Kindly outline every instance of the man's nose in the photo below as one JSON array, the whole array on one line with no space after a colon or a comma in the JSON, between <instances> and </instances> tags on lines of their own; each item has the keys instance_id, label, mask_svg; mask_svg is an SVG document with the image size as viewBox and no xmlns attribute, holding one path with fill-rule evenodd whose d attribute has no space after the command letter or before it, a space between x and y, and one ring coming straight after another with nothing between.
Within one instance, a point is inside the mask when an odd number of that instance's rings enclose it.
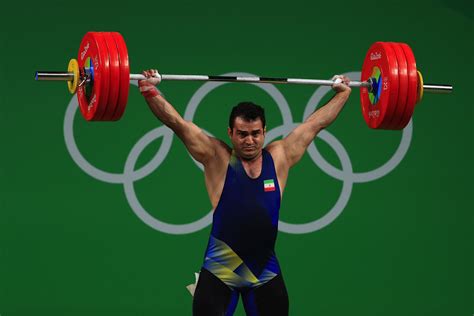
<instances>
[{"instance_id":1,"label":"man's nose","mask_svg":"<svg viewBox=\"0 0 474 316\"><path fill-rule=\"evenodd\" d=\"M249 144L253 144L254 142L254 138L250 135L249 135L245 137L245 142Z\"/></svg>"}]
</instances>

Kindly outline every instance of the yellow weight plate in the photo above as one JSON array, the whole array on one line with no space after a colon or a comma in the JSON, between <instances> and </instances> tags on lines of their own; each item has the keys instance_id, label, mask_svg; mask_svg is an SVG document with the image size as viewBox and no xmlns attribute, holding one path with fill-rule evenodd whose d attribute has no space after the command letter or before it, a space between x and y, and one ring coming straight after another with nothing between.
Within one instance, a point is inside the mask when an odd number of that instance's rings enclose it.
<instances>
[{"instance_id":1,"label":"yellow weight plate","mask_svg":"<svg viewBox=\"0 0 474 316\"><path fill-rule=\"evenodd\" d=\"M417 99L416 103L418 103L422 100L423 96L424 87L423 86L423 79L422 75L420 71L417 71L418 75L418 84Z\"/></svg>"},{"instance_id":2,"label":"yellow weight plate","mask_svg":"<svg viewBox=\"0 0 474 316\"><path fill-rule=\"evenodd\" d=\"M76 59L72 59L69 61L68 68L68 72L72 72L74 74L74 78L72 81L68 81L67 83L68 85L68 89L71 94L74 94L76 91L78 86L79 72L79 67L78 63Z\"/></svg>"}]
</instances>

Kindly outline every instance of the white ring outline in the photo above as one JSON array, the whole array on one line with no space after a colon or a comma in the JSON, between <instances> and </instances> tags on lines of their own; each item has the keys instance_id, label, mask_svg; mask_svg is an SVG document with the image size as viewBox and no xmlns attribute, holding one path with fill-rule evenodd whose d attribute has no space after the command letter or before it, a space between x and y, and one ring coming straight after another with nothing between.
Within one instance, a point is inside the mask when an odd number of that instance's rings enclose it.
<instances>
[{"instance_id":1,"label":"white ring outline","mask_svg":"<svg viewBox=\"0 0 474 316\"><path fill-rule=\"evenodd\" d=\"M212 220L212 211L200 219L191 223L179 225L164 223L151 216L140 204L134 190L133 183L145 177L158 168L169 152L173 138L173 132L164 126L156 128L144 135L133 147L126 161L123 174L112 173L101 170L91 165L81 154L75 142L73 131L73 121L78 108L77 99L73 97L67 108L64 123L64 131L66 146L72 158L81 169L89 175L104 182L113 183L122 183L128 202L137 216L149 226L157 230L171 234L185 234L197 231L209 225ZM369 172L357 173L353 172L349 156L340 142L331 134L324 130L319 133L320 137L333 147L341 162L342 170L337 169L326 161L319 153L313 142L307 150L312 160L327 174L343 182L343 189L337 202L329 212L319 219L303 224L291 224L279 221L279 230L284 232L297 234L313 232L326 226L336 219L342 212L349 200L353 183L373 181L389 173L398 165L405 155L409 147L412 136L412 120L409 125L404 129L401 142L395 153L387 163ZM280 91L270 84L262 84L250 83L261 88L273 97L283 115L283 124L267 132L267 141L280 135L285 136L295 124L292 118L288 103ZM194 94L187 106L184 117L186 119L192 119L199 104L210 91L226 83L219 83L209 82L200 87ZM138 170L132 170L142 150L155 139L162 136L164 138L160 148L152 159ZM304 118L313 113L322 97L331 89L327 87L319 87L310 98L304 112ZM360 72L352 72L344 74L351 78L360 77ZM237 75L254 76L247 73L228 73L223 76L233 76ZM193 159L198 166L202 171L202 166ZM133 80L131 83L137 85Z\"/></svg>"}]
</instances>

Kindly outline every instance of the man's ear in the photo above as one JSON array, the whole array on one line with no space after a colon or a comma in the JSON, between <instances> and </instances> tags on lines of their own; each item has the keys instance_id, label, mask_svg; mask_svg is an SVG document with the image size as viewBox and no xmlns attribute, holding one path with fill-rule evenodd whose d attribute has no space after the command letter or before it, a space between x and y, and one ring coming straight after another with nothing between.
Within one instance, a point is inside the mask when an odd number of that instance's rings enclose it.
<instances>
[{"instance_id":1,"label":"man's ear","mask_svg":"<svg viewBox=\"0 0 474 316\"><path fill-rule=\"evenodd\" d=\"M232 135L232 130L229 126L227 130L227 132L230 139Z\"/></svg>"}]
</instances>

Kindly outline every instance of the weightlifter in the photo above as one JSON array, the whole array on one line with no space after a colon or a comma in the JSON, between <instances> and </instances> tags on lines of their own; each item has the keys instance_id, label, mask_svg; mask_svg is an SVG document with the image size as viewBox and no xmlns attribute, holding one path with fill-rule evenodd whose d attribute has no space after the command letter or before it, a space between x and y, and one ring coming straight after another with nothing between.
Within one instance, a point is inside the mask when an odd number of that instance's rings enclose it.
<instances>
[{"instance_id":1,"label":"weightlifter","mask_svg":"<svg viewBox=\"0 0 474 316\"><path fill-rule=\"evenodd\" d=\"M148 79L139 81L139 88L151 110L158 119L175 132L195 159L203 164L206 188L214 211L212 228L193 302L193 316L233 315L240 295L247 315L289 315L289 302L286 288L274 249L277 235L280 203L288 177L289 169L299 161L320 130L330 125L337 117L350 95L349 78L342 76L334 76L335 83L332 87L336 93L326 105L317 110L287 136L281 140L275 141L263 147L266 131L265 113L263 108L251 102L242 102L235 106L231 112L227 131L232 147L228 146L224 141L208 136L193 122L185 121L175 109L158 91L156 86L161 81L156 76L157 70L147 70L142 73Z\"/></svg>"}]
</instances>

